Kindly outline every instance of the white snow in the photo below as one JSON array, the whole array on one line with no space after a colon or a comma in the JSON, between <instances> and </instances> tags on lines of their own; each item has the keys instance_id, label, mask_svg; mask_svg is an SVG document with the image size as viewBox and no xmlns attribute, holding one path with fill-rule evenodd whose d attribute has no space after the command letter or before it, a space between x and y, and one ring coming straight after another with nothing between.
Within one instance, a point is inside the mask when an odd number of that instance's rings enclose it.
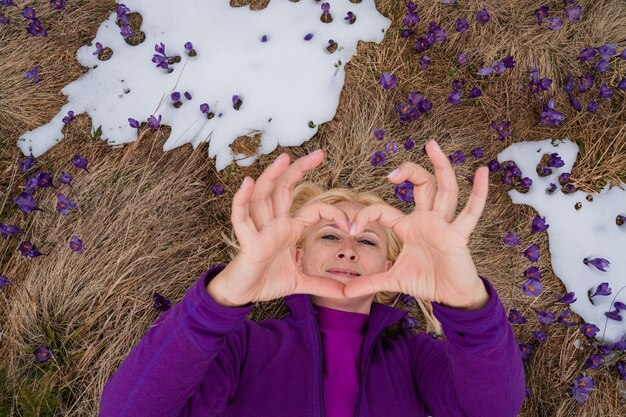
<instances>
[{"instance_id":1,"label":"white snow","mask_svg":"<svg viewBox=\"0 0 626 417\"><path fill-rule=\"evenodd\" d=\"M145 41L135 46L128 45L121 36L115 11L100 27L91 45L78 48L77 61L90 69L85 75L61 89L69 100L49 123L21 135L17 145L25 155L40 156L62 139L63 118L71 109L76 115L86 112L91 118L95 129L101 125L103 139L113 146L133 142L137 137L137 130L129 126L128 117L145 123L150 115L162 115L161 124L170 126L172 131L162 150L167 151L188 143L195 149L200 143L209 141L209 157L216 157L216 170L221 171L235 159L240 166L249 166L262 154L269 154L278 146L299 146L315 135L320 124L333 120L345 79L344 66L356 52L357 41L381 43L392 21L377 12L374 0L363 0L359 5L346 0L330 1L331 24L320 21L322 2L272 0L264 10L252 10L248 7L231 8L228 0L188 0L184 1L158 0L128 0L123 3L133 12L139 12L143 19L141 30L146 34ZM237 137L256 133L262 134L258 155L233 154L230 146ZM151 61L155 44L165 43L167 56L179 55L182 59L169 74ZM113 50L113 57L102 62L94 54L96 41ZM193 100L182 99L183 106L176 110L169 96L174 91L191 93ZM200 103L208 103L215 117L209 121L200 110ZM191 41L198 56L188 57L183 44ZM237 94L243 103L239 110L233 109L232 96ZM357 17L353 25L343 19L349 10ZM339 45L332 55L327 49L331 38ZM309 32L315 35L308 42L303 39ZM267 35L267 42L261 42L262 35Z\"/></svg>"},{"instance_id":2,"label":"white snow","mask_svg":"<svg viewBox=\"0 0 626 417\"><path fill-rule=\"evenodd\" d=\"M534 142L521 142L513 144L498 154L497 158L500 163L511 160L520 168L523 177L529 177L533 182L527 194L510 189L509 194L514 204L526 204L536 210L549 226L546 232L535 233L548 233L551 262L554 273L563 283L568 293L574 291L577 299L569 308L589 323L595 324L600 330L595 337L602 343L616 343L626 332L626 312L621 312L624 321L617 321L607 318L603 313L615 310L612 303L620 301L626 304L626 224L619 226L615 223L617 215L626 216L626 184L621 183L619 187L609 188L608 184L598 193L594 194L592 203L586 199L587 193L579 190L569 194L562 193L558 178L561 173L571 173L579 150L578 146L570 140L548 140ZM552 168L552 175L541 177L537 174L536 168L543 155L557 153L564 162L564 167ZM589 290L593 291L603 282L608 282L613 294L606 296L594 296L592 304L587 295ZM604 272L583 263L584 258L605 258L611 263ZM535 242L525 241L520 237L522 251ZM547 297L554 302L557 296L542 292L538 297ZM557 184L557 189L552 193L546 193L551 183ZM549 248L540 247L539 252L544 255ZM581 202L581 208L577 211L574 205Z\"/></svg>"}]
</instances>

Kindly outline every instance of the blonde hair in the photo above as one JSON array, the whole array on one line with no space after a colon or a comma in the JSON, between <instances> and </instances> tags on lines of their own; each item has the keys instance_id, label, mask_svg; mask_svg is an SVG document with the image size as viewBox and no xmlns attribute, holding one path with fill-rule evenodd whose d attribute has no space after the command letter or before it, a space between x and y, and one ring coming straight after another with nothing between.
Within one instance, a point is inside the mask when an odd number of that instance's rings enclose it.
<instances>
[{"instance_id":1,"label":"blonde hair","mask_svg":"<svg viewBox=\"0 0 626 417\"><path fill-rule=\"evenodd\" d=\"M321 201L328 204L334 204L343 201L357 203L367 206L373 204L380 203L387 204L385 201L372 192L367 191L357 193L349 189L343 188L334 188L325 190L317 183L304 182L299 184L294 188L293 195L292 204L290 208L290 215L294 215L299 209L309 202L316 201ZM417 304L424 315L426 322L426 332L433 332L438 335L442 334L441 324L433 314L432 305L429 300L424 300L416 299ZM387 240L387 259L393 262L397 259L402 249L402 243L393 230L385 228ZM373 301L382 304L394 307L401 294L396 292L383 291L375 294ZM232 247L239 250L239 246L234 240L223 236L226 242ZM296 248L301 248L303 243L307 236L306 230L296 244Z\"/></svg>"}]
</instances>

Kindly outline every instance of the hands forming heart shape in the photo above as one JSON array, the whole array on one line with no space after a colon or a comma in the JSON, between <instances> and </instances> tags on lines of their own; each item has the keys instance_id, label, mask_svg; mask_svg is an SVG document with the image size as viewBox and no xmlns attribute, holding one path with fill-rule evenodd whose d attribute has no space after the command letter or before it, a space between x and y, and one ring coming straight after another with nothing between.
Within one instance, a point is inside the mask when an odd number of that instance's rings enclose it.
<instances>
[{"instance_id":1,"label":"hands forming heart shape","mask_svg":"<svg viewBox=\"0 0 626 417\"><path fill-rule=\"evenodd\" d=\"M350 222L345 212L334 205L318 201L308 202L292 216L290 212L293 188L303 177L305 173L319 165L323 159L322 152L313 153L299 159L289 166L287 154L280 155L259 177L256 182L246 177L233 198L231 221L241 247L238 255L227 267L216 286L232 304L270 300L291 294L310 294L334 298L353 298L384 291L402 292L419 299L429 300L451 307L467 309L481 308L488 301L488 293L478 274L467 246L470 234L474 230L485 206L488 186L488 168L484 165L476 171L472 192L467 205L454 220L457 205L458 185L450 162L434 140L427 143L426 151L435 169L434 176L417 164L406 162L401 164L396 175L389 179L393 184L409 181L414 184L413 193L415 208L408 216L388 204L375 204L362 208L353 218L354 234L360 233L369 222L376 222L394 231L404 245L394 264L387 271L362 275L346 284L337 280L302 272L295 262L295 244L305 230L322 219L331 220L347 234L350 228Z\"/></svg>"}]
</instances>

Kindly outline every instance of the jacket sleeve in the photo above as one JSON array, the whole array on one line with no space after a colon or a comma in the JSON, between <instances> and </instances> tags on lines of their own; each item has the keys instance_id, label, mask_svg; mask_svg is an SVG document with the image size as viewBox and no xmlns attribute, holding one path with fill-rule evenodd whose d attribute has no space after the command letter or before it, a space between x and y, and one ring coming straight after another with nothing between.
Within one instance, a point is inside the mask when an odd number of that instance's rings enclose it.
<instances>
[{"instance_id":1,"label":"jacket sleeve","mask_svg":"<svg viewBox=\"0 0 626 417\"><path fill-rule=\"evenodd\" d=\"M139 417L143 416L180 417L188 415L190 406L188 401L213 363L219 358L222 365L211 367L216 373L210 377L216 389L202 395L202 407L205 414L209 415L222 409L231 395L235 392L239 378L239 370L246 354L246 332L244 320L253 307L253 303L238 307L224 307L211 298L206 290L206 286L226 265L219 264L205 271L194 285L187 292L181 301L162 314L125 359L118 369L105 384L101 398L99 417L126 416Z\"/></svg>"},{"instance_id":2,"label":"jacket sleeve","mask_svg":"<svg viewBox=\"0 0 626 417\"><path fill-rule=\"evenodd\" d=\"M434 315L441 323L446 340L436 340L424 333L413 339L410 351L418 393L433 417L447 416L480 417L517 417L525 399L525 373L520 351L511 326L507 319L505 311L495 289L488 280L481 276L489 295L489 302L480 310L462 310L444 306L436 302L432 302Z\"/></svg>"}]
</instances>

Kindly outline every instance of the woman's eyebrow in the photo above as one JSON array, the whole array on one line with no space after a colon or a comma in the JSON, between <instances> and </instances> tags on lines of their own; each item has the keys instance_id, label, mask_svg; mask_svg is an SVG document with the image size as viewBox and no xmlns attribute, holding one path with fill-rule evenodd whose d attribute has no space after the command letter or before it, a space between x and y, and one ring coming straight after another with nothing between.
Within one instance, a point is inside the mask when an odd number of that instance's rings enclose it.
<instances>
[{"instance_id":1,"label":"woman's eyebrow","mask_svg":"<svg viewBox=\"0 0 626 417\"><path fill-rule=\"evenodd\" d=\"M333 223L328 223L321 226L324 227L329 226L336 229L340 229ZM367 232L375 234L376 236L380 238L380 236L374 231L370 229L366 229L362 232Z\"/></svg>"}]
</instances>

